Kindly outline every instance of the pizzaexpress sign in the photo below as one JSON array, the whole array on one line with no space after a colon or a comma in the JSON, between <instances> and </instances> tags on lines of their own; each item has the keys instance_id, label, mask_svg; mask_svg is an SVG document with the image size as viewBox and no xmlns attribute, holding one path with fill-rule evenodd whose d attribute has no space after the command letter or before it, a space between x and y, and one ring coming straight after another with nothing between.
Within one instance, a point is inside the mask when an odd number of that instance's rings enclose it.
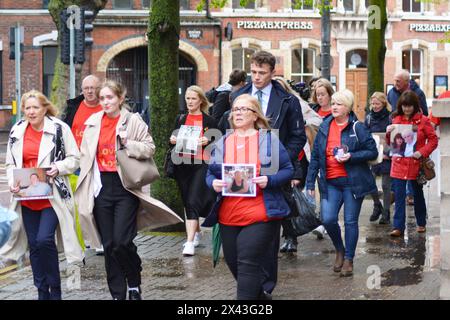
<instances>
[{"instance_id":1,"label":"pizzaexpress sign","mask_svg":"<svg viewBox=\"0 0 450 320\"><path fill-rule=\"evenodd\" d=\"M271 29L275 30L279 29L298 30L313 30L313 23L310 21L249 21L241 20L237 22L237 29Z\"/></svg>"}]
</instances>

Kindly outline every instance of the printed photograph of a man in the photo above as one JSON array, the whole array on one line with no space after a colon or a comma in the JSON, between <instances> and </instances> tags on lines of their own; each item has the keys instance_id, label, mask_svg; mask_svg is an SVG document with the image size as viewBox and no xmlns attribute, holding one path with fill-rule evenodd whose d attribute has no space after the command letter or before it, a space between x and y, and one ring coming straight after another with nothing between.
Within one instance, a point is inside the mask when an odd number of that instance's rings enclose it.
<instances>
[{"instance_id":1,"label":"printed photograph of a man","mask_svg":"<svg viewBox=\"0 0 450 320\"><path fill-rule=\"evenodd\" d=\"M52 199L53 197L52 185L50 179L46 174L46 170L51 168L27 168L25 169L14 169L13 173L15 185L20 187L21 191L14 195L18 200Z\"/></svg>"}]
</instances>

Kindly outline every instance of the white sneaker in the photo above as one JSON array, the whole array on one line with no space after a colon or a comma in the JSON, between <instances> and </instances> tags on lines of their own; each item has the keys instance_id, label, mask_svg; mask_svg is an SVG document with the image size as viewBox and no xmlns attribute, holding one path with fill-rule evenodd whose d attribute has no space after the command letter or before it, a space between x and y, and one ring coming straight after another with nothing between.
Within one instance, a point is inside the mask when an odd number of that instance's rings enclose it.
<instances>
[{"instance_id":1,"label":"white sneaker","mask_svg":"<svg viewBox=\"0 0 450 320\"><path fill-rule=\"evenodd\" d=\"M202 240L202 236L201 232L196 232L194 238L193 243L195 248L196 247L199 245L201 238Z\"/></svg>"},{"instance_id":2,"label":"white sneaker","mask_svg":"<svg viewBox=\"0 0 450 320\"><path fill-rule=\"evenodd\" d=\"M104 255L104 251L103 246L101 248L97 248L95 249L96 255L100 255L98 256Z\"/></svg>"},{"instance_id":3,"label":"white sneaker","mask_svg":"<svg viewBox=\"0 0 450 320\"><path fill-rule=\"evenodd\" d=\"M182 254L185 256L193 256L195 253L195 247L193 242L187 242L183 245L184 247Z\"/></svg>"},{"instance_id":4,"label":"white sneaker","mask_svg":"<svg viewBox=\"0 0 450 320\"><path fill-rule=\"evenodd\" d=\"M317 236L318 241L319 240L322 240L324 237L324 235L326 231L323 225L320 225L320 226L313 230L312 233Z\"/></svg>"}]
</instances>

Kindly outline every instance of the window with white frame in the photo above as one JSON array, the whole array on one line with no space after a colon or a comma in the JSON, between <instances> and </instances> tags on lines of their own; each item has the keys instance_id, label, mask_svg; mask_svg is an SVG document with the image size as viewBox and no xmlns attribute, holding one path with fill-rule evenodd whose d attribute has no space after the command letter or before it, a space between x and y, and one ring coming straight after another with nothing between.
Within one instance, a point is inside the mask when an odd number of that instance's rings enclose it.
<instances>
[{"instance_id":1,"label":"window with white frame","mask_svg":"<svg viewBox=\"0 0 450 320\"><path fill-rule=\"evenodd\" d=\"M291 8L295 10L313 10L313 6L314 0L291 0Z\"/></svg>"},{"instance_id":2,"label":"window with white frame","mask_svg":"<svg viewBox=\"0 0 450 320\"><path fill-rule=\"evenodd\" d=\"M402 3L402 8L403 12L422 12L423 8L423 5L421 1L419 0L403 0Z\"/></svg>"},{"instance_id":3,"label":"window with white frame","mask_svg":"<svg viewBox=\"0 0 450 320\"><path fill-rule=\"evenodd\" d=\"M423 71L423 54L422 50L418 49L408 49L402 51L402 68L409 71L412 80L418 80L420 84L422 79L421 79Z\"/></svg>"},{"instance_id":4,"label":"window with white frame","mask_svg":"<svg viewBox=\"0 0 450 320\"><path fill-rule=\"evenodd\" d=\"M354 8L354 1L352 0L344 0L343 2L345 11L349 11L351 12L355 11Z\"/></svg>"},{"instance_id":5,"label":"window with white frame","mask_svg":"<svg viewBox=\"0 0 450 320\"><path fill-rule=\"evenodd\" d=\"M251 57L253 53L257 51L257 49L251 48L237 48L232 50L232 67L233 69L237 68L243 70L248 74L250 74L250 69Z\"/></svg>"},{"instance_id":6,"label":"window with white frame","mask_svg":"<svg viewBox=\"0 0 450 320\"><path fill-rule=\"evenodd\" d=\"M113 0L113 9L132 9L132 0Z\"/></svg>"},{"instance_id":7,"label":"window with white frame","mask_svg":"<svg viewBox=\"0 0 450 320\"><path fill-rule=\"evenodd\" d=\"M46 46L42 48L43 70L43 86L42 91L46 96L50 96L55 70L54 68L57 55L57 46Z\"/></svg>"},{"instance_id":8,"label":"window with white frame","mask_svg":"<svg viewBox=\"0 0 450 320\"><path fill-rule=\"evenodd\" d=\"M180 9L183 10L190 10L190 1L188 0L180 0Z\"/></svg>"},{"instance_id":9,"label":"window with white frame","mask_svg":"<svg viewBox=\"0 0 450 320\"><path fill-rule=\"evenodd\" d=\"M314 76L315 58L316 54L315 49L309 48L296 48L291 51L291 80L298 82L309 82Z\"/></svg>"},{"instance_id":10,"label":"window with white frame","mask_svg":"<svg viewBox=\"0 0 450 320\"><path fill-rule=\"evenodd\" d=\"M149 9L151 5L151 0L142 0L142 8L145 9Z\"/></svg>"},{"instance_id":11,"label":"window with white frame","mask_svg":"<svg viewBox=\"0 0 450 320\"><path fill-rule=\"evenodd\" d=\"M50 0L43 0L43 9L48 9L48 7Z\"/></svg>"},{"instance_id":12,"label":"window with white frame","mask_svg":"<svg viewBox=\"0 0 450 320\"><path fill-rule=\"evenodd\" d=\"M235 9L255 9L256 7L256 0L249 0L246 6L244 6L244 7L240 5L240 0L233 0L232 3L232 8Z\"/></svg>"}]
</instances>

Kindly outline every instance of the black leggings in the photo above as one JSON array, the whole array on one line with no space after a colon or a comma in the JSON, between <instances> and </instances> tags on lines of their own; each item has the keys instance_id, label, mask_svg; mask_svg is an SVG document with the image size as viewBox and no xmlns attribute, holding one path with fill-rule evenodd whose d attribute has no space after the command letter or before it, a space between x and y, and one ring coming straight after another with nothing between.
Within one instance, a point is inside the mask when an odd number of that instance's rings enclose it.
<instances>
[{"instance_id":1,"label":"black leggings","mask_svg":"<svg viewBox=\"0 0 450 320\"><path fill-rule=\"evenodd\" d=\"M222 241L224 256L226 263L237 282L237 300L251 300L258 299L263 291L262 287L264 279L264 273L262 266L268 256L266 252L269 245L279 233L277 231L280 225L280 221L271 221L267 222L256 223L246 226L232 226L220 225L220 233Z\"/></svg>"}]
</instances>

